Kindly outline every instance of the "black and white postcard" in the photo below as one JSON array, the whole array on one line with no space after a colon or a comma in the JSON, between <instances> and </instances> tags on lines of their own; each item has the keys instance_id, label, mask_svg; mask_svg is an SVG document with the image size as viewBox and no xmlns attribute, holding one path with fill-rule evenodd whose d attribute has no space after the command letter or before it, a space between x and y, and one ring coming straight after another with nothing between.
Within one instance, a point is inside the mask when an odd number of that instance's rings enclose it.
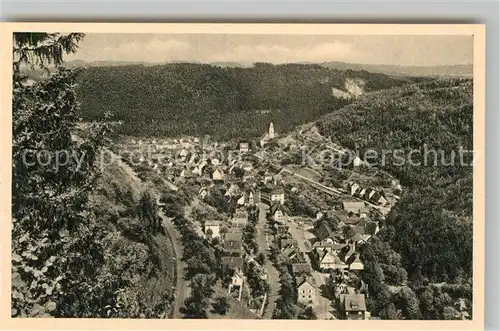
<instances>
[{"instance_id":1,"label":"black and white postcard","mask_svg":"<svg viewBox=\"0 0 500 331\"><path fill-rule=\"evenodd\" d=\"M291 329L481 329L484 306L484 25L184 24L11 23L2 25L2 128L2 309L9 328L51 329L58 328Z\"/></svg>"}]
</instances>

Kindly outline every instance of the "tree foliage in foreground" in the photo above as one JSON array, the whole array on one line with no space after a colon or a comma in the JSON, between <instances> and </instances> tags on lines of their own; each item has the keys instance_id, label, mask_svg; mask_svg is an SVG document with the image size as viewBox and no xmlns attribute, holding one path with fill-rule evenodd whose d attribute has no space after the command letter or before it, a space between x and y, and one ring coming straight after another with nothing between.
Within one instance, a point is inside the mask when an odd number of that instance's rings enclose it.
<instances>
[{"instance_id":1,"label":"tree foliage in foreground","mask_svg":"<svg viewBox=\"0 0 500 331\"><path fill-rule=\"evenodd\" d=\"M103 189L101 177L97 162L100 150L105 142L105 135L109 129L106 124L90 126L84 136L74 136L79 131L77 117L79 106L75 92L77 72L59 67L47 79L29 85L20 68L35 66L46 68L62 64L63 53L74 52L84 34L15 33L14 38L13 88L12 249L12 317L161 317L165 315L171 298L159 273L162 257L152 238L158 230L158 219L150 197L146 195L137 203L118 188ZM98 198L99 202L125 206L122 214L114 213L112 209L96 208L90 197ZM54 162L59 155L59 164Z\"/></svg>"}]
</instances>

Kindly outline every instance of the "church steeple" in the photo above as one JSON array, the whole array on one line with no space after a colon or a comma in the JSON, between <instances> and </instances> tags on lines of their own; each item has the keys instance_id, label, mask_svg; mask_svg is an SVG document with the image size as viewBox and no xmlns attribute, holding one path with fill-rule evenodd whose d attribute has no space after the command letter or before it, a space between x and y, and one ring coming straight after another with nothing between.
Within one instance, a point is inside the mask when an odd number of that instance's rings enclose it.
<instances>
[{"instance_id":1,"label":"church steeple","mask_svg":"<svg viewBox=\"0 0 500 331\"><path fill-rule=\"evenodd\" d=\"M271 121L269 127L269 132L268 132L271 139L275 137L275 133L273 124Z\"/></svg>"}]
</instances>

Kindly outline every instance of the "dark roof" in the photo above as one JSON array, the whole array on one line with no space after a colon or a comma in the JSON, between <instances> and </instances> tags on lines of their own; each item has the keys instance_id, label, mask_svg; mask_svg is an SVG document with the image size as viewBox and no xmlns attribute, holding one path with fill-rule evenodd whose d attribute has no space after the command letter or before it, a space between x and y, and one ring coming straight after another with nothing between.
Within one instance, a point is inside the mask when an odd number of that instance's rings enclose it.
<instances>
[{"instance_id":1,"label":"dark roof","mask_svg":"<svg viewBox=\"0 0 500 331\"><path fill-rule=\"evenodd\" d=\"M283 250L283 255L287 258L291 258L296 255L296 247L288 247Z\"/></svg>"},{"instance_id":2,"label":"dark roof","mask_svg":"<svg viewBox=\"0 0 500 331\"><path fill-rule=\"evenodd\" d=\"M311 271L311 267L309 263L292 263L292 269L293 273L310 273Z\"/></svg>"},{"instance_id":3,"label":"dark roof","mask_svg":"<svg viewBox=\"0 0 500 331\"><path fill-rule=\"evenodd\" d=\"M272 188L271 194L284 194L285 192L283 188L281 187L277 187L273 189Z\"/></svg>"},{"instance_id":4,"label":"dark roof","mask_svg":"<svg viewBox=\"0 0 500 331\"><path fill-rule=\"evenodd\" d=\"M264 186L260 188L260 190L261 192L270 193L272 190L273 189L267 186Z\"/></svg>"},{"instance_id":5,"label":"dark roof","mask_svg":"<svg viewBox=\"0 0 500 331\"><path fill-rule=\"evenodd\" d=\"M225 235L224 242L224 250L228 251L229 252L240 252L242 248L242 233L240 232L230 232Z\"/></svg>"},{"instance_id":6,"label":"dark roof","mask_svg":"<svg viewBox=\"0 0 500 331\"><path fill-rule=\"evenodd\" d=\"M307 282L314 287L315 287L315 283L313 278L309 276L304 275L304 276L297 277L296 283L298 288L299 287L304 283Z\"/></svg>"},{"instance_id":7,"label":"dark roof","mask_svg":"<svg viewBox=\"0 0 500 331\"><path fill-rule=\"evenodd\" d=\"M367 221L364 227L364 230L365 234L372 235L374 235L377 229L378 223L379 222L369 221L368 223Z\"/></svg>"},{"instance_id":8,"label":"dark roof","mask_svg":"<svg viewBox=\"0 0 500 331\"><path fill-rule=\"evenodd\" d=\"M283 205L279 202L276 202L272 204L270 210L271 215L273 215L277 212L275 211L281 210L284 214L289 215L291 215L291 213L290 209Z\"/></svg>"},{"instance_id":9,"label":"dark roof","mask_svg":"<svg viewBox=\"0 0 500 331\"><path fill-rule=\"evenodd\" d=\"M344 296L344 310L347 312L366 311L366 305L365 298L364 294L349 294Z\"/></svg>"},{"instance_id":10,"label":"dark roof","mask_svg":"<svg viewBox=\"0 0 500 331\"><path fill-rule=\"evenodd\" d=\"M238 269L243 270L244 262L244 258L240 257L222 257L221 262L224 265L226 265L234 269Z\"/></svg>"},{"instance_id":11,"label":"dark roof","mask_svg":"<svg viewBox=\"0 0 500 331\"><path fill-rule=\"evenodd\" d=\"M333 238L335 237L335 233L334 233L326 222L322 222L320 226L318 228L316 232L317 232L317 236L319 240L323 240L327 238Z\"/></svg>"}]
</instances>

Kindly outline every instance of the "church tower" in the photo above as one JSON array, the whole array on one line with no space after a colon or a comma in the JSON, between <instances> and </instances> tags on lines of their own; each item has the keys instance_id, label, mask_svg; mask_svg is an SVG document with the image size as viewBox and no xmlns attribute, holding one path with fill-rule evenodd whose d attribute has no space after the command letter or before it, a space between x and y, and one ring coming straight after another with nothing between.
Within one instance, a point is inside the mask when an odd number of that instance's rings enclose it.
<instances>
[{"instance_id":1,"label":"church tower","mask_svg":"<svg viewBox=\"0 0 500 331\"><path fill-rule=\"evenodd\" d=\"M273 123L271 122L269 126L269 136L271 139L275 137L275 133Z\"/></svg>"}]
</instances>

